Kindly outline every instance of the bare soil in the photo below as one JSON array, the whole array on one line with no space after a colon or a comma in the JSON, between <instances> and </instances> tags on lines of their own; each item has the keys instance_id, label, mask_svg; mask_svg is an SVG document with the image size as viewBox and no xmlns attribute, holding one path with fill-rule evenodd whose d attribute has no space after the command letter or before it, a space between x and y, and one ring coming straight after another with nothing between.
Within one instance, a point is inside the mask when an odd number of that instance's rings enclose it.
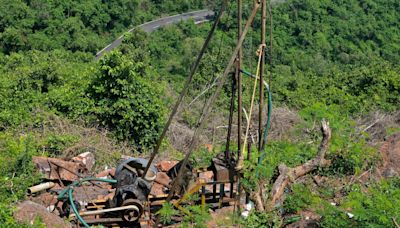
<instances>
[{"instance_id":1,"label":"bare soil","mask_svg":"<svg viewBox=\"0 0 400 228\"><path fill-rule=\"evenodd\" d=\"M380 152L382 156L383 161L381 166L378 170L379 174L384 178L396 176L400 175L400 132L397 133L389 137L383 144L380 150Z\"/></svg>"}]
</instances>

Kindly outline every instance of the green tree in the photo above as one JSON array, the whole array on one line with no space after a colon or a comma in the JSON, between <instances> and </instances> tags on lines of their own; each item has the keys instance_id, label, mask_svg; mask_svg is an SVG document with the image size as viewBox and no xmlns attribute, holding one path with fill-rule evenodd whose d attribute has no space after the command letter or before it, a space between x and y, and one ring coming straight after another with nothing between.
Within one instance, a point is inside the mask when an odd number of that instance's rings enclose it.
<instances>
[{"instance_id":1,"label":"green tree","mask_svg":"<svg viewBox=\"0 0 400 228\"><path fill-rule=\"evenodd\" d=\"M146 72L143 72L143 63L134 61L128 58L120 52L116 51L109 54L102 59L100 65L100 71L96 74L89 87L89 95L94 101L95 105L94 112L102 124L113 130L117 138L123 140L129 140L140 149L144 147L150 147L155 140L161 127L162 107L161 101L157 95L154 84L146 79Z\"/></svg>"}]
</instances>

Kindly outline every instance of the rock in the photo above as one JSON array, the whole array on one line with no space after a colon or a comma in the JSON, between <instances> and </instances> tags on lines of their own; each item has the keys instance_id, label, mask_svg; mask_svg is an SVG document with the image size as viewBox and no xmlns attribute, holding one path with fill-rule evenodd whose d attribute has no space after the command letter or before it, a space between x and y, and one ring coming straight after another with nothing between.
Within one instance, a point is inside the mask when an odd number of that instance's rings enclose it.
<instances>
[{"instance_id":1,"label":"rock","mask_svg":"<svg viewBox=\"0 0 400 228\"><path fill-rule=\"evenodd\" d=\"M114 198L115 194L115 192L112 192L110 193L105 196L100 195L98 196L98 200L106 200L104 201L112 200Z\"/></svg>"},{"instance_id":2,"label":"rock","mask_svg":"<svg viewBox=\"0 0 400 228\"><path fill-rule=\"evenodd\" d=\"M89 172L91 170L95 163L95 158L93 154L94 153L89 152L85 152L83 153L82 153L77 156L72 158L71 160L78 163L82 163L86 168Z\"/></svg>"},{"instance_id":3,"label":"rock","mask_svg":"<svg viewBox=\"0 0 400 228\"><path fill-rule=\"evenodd\" d=\"M45 192L41 194L30 198L31 201L40 205L46 206L46 207L50 205L55 205L57 202L57 196L54 195L48 192Z\"/></svg>"},{"instance_id":4,"label":"rock","mask_svg":"<svg viewBox=\"0 0 400 228\"><path fill-rule=\"evenodd\" d=\"M150 194L154 196L157 196L165 194L163 190L164 188L164 186L158 183L153 183L153 186L152 186Z\"/></svg>"},{"instance_id":5,"label":"rock","mask_svg":"<svg viewBox=\"0 0 400 228\"><path fill-rule=\"evenodd\" d=\"M162 172L167 172L179 162L177 161L162 161L157 164L156 165L157 169Z\"/></svg>"},{"instance_id":6,"label":"rock","mask_svg":"<svg viewBox=\"0 0 400 228\"><path fill-rule=\"evenodd\" d=\"M55 158L43 157L33 156L31 161L35 164L38 171L44 174L45 178L49 180L60 180L58 179L69 181L74 181L79 179L79 175L84 177L87 173L87 169L82 163L78 163Z\"/></svg>"},{"instance_id":7,"label":"rock","mask_svg":"<svg viewBox=\"0 0 400 228\"><path fill-rule=\"evenodd\" d=\"M73 227L69 223L65 221L61 218L56 215L49 213L45 207L31 201L25 201L19 204L18 204L16 212L14 213L14 217L16 221L33 225L34 221L35 221L36 217L40 217L42 222L47 226L45 227L53 227L68 228Z\"/></svg>"},{"instance_id":8,"label":"rock","mask_svg":"<svg viewBox=\"0 0 400 228\"><path fill-rule=\"evenodd\" d=\"M109 169L105 169L107 170L104 170L100 172L95 175L96 178L107 178L109 174Z\"/></svg>"},{"instance_id":9,"label":"rock","mask_svg":"<svg viewBox=\"0 0 400 228\"><path fill-rule=\"evenodd\" d=\"M66 186L62 187L59 183L56 183L54 187L50 189L53 191L59 191L64 189L65 187Z\"/></svg>"},{"instance_id":10,"label":"rock","mask_svg":"<svg viewBox=\"0 0 400 228\"><path fill-rule=\"evenodd\" d=\"M208 152L212 152L213 150L213 145L211 144L205 144L205 148L206 148Z\"/></svg>"},{"instance_id":11,"label":"rock","mask_svg":"<svg viewBox=\"0 0 400 228\"><path fill-rule=\"evenodd\" d=\"M199 177L203 179L207 182L209 182L213 181L213 177L214 175L212 171L207 171L205 172L201 172L199 175Z\"/></svg>"},{"instance_id":12,"label":"rock","mask_svg":"<svg viewBox=\"0 0 400 228\"><path fill-rule=\"evenodd\" d=\"M106 186L108 185L103 186L101 185L97 186L95 185L92 185L88 186L83 186L75 187L74 190L73 194L74 196L74 200L79 201L89 201L98 199L100 197L104 197L109 194L109 190Z\"/></svg>"},{"instance_id":13,"label":"rock","mask_svg":"<svg viewBox=\"0 0 400 228\"><path fill-rule=\"evenodd\" d=\"M115 177L116 169L117 168L111 168L111 169L109 173L111 177Z\"/></svg>"},{"instance_id":14,"label":"rock","mask_svg":"<svg viewBox=\"0 0 400 228\"><path fill-rule=\"evenodd\" d=\"M115 174L115 168L111 168L113 169L107 169L103 171L102 171L95 175L98 178L106 178L110 176L112 176L112 178Z\"/></svg>"},{"instance_id":15,"label":"rock","mask_svg":"<svg viewBox=\"0 0 400 228\"><path fill-rule=\"evenodd\" d=\"M162 172L158 172L156 177L155 182L156 182L164 186L168 186L171 180L169 176L166 173Z\"/></svg>"}]
</instances>

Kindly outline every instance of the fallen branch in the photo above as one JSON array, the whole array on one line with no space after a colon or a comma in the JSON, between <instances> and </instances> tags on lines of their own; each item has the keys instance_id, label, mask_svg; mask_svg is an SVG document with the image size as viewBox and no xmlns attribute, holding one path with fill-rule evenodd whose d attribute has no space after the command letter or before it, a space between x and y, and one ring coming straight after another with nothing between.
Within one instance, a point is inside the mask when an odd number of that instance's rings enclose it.
<instances>
[{"instance_id":1,"label":"fallen branch","mask_svg":"<svg viewBox=\"0 0 400 228\"><path fill-rule=\"evenodd\" d=\"M320 145L318 151L317 156L303 164L294 168L290 168L283 164L279 165L278 169L280 174L273 184L271 191L270 198L269 202L264 208L272 211L281 198L283 194L286 187L297 179L314 170L320 167L326 167L330 165L331 161L325 159L325 155L328 149L331 136L331 130L329 127L329 123L322 119L321 124L321 129L323 137ZM260 199L258 203L256 200L256 204L264 202ZM263 199L263 195L258 196ZM262 192L256 191L260 194ZM262 209L260 206L257 208Z\"/></svg>"},{"instance_id":2,"label":"fallen branch","mask_svg":"<svg viewBox=\"0 0 400 228\"><path fill-rule=\"evenodd\" d=\"M256 191L252 192L251 192L249 197L254 201L255 205L255 209L258 211L265 211L264 195L264 187L263 183L259 183L259 184L256 189Z\"/></svg>"},{"instance_id":3,"label":"fallen branch","mask_svg":"<svg viewBox=\"0 0 400 228\"><path fill-rule=\"evenodd\" d=\"M400 226L396 221L395 217L392 217L392 220L396 227L396 228L400 228Z\"/></svg>"}]
</instances>

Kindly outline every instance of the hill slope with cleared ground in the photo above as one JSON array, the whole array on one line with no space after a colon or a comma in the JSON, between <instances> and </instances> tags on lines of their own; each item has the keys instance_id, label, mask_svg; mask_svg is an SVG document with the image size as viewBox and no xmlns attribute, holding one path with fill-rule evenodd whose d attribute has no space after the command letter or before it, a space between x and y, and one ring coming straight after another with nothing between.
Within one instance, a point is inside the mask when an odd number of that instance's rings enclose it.
<instances>
[{"instance_id":1,"label":"hill slope with cleared ground","mask_svg":"<svg viewBox=\"0 0 400 228\"><path fill-rule=\"evenodd\" d=\"M207 2L180 0L158 1L58 1L47 2L3 0L0 13L0 163L4 168L0 171L0 223L12 227L19 227L12 217L13 208L9 206L24 198L27 187L39 182L31 160L31 156L71 157L87 150L92 151L96 157L96 171L115 165L122 154L146 156L153 146L168 113L211 26L208 22L197 26L192 20L161 28L150 35L139 30L127 36L122 45L96 62L92 56L126 29L158 17L195 10L207 6ZM266 148L267 156L262 166L255 166L256 161L246 163L244 187L254 193L260 185L270 190L279 172L278 167L282 162L291 169L315 157L321 139L319 123L322 119L328 120L333 134L325 157L331 161L330 167L318 169L300 178L286 188L284 202L271 211L253 211L247 219L233 217L232 223L250 227L295 225L309 217L316 225L325 227L374 226L390 227L400 222L398 167L393 165L398 161L398 137L390 135L400 131L400 79L399 52L400 2L393 0L322 0L290 0L273 7L273 46L272 57L268 49L266 59L272 58L272 65L267 65L267 77L272 71L272 86L274 108L271 129ZM209 90L192 103L222 72L236 39L236 7L231 5L224 16L202 62L171 130L162 147L163 157L181 159L205 102L214 89ZM213 145L213 153L206 153L201 144L191 160L195 164L204 164L212 155L223 151L228 120L230 88L227 84L201 137L201 143ZM259 14L244 44L243 68L254 73L257 59L255 52L259 45ZM245 77L243 89L244 108L249 108L252 80ZM253 3L244 0L244 16L248 15ZM251 135L256 138L256 126L251 126ZM256 171L260 172L260 180L251 175ZM379 149L386 138L388 143ZM219 8L217 2L210 7Z\"/></svg>"}]
</instances>

